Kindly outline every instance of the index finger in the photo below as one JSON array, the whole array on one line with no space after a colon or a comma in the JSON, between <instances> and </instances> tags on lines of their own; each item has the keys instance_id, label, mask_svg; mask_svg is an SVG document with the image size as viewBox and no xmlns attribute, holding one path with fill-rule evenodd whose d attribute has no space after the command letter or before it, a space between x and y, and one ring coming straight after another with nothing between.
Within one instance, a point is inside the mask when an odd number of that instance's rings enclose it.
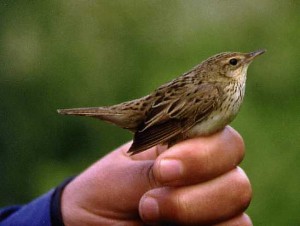
<instances>
[{"instance_id":1,"label":"index finger","mask_svg":"<svg viewBox=\"0 0 300 226\"><path fill-rule=\"evenodd\" d=\"M174 186L194 184L209 180L225 173L236 167L242 160L244 156L244 143L242 137L232 128L228 126L225 129L211 136L204 137L200 137L184 141L175 145L163 153L157 158L153 167L153 174L157 182L163 185Z\"/></svg>"}]
</instances>

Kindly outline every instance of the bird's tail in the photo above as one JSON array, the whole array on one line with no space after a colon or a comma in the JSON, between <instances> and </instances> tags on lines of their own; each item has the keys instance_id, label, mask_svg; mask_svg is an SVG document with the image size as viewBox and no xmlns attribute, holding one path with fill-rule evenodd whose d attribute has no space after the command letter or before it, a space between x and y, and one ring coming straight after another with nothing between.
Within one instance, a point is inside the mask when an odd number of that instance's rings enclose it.
<instances>
[{"instance_id":1,"label":"bird's tail","mask_svg":"<svg viewBox=\"0 0 300 226\"><path fill-rule=\"evenodd\" d=\"M95 117L106 115L108 115L112 114L112 113L109 108L105 107L89 107L87 108L80 108L62 109L58 109L57 111L59 114L70 115L86 116Z\"/></svg>"},{"instance_id":2,"label":"bird's tail","mask_svg":"<svg viewBox=\"0 0 300 226\"><path fill-rule=\"evenodd\" d=\"M123 109L118 107L118 105L114 105L116 106L104 107L95 107L79 108L63 109L59 109L56 111L60 114L67 115L82 116L86 116L96 118L116 125L122 128L127 129L133 132L135 132L141 117L139 114L133 114L133 112L127 111Z\"/></svg>"}]
</instances>

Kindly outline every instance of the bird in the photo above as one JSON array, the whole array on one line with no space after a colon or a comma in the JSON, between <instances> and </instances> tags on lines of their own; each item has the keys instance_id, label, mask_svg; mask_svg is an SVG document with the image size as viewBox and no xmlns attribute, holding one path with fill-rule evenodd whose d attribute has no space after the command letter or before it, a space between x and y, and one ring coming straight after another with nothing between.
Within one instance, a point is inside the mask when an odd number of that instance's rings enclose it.
<instances>
[{"instance_id":1,"label":"bird","mask_svg":"<svg viewBox=\"0 0 300 226\"><path fill-rule=\"evenodd\" d=\"M208 136L222 129L232 121L238 113L244 97L245 91L247 72L248 67L255 58L263 53L267 50L263 49L247 53L235 52L223 52L215 55L203 61L187 72L167 83L162 85L148 95L137 99L110 106L78 108L62 109L57 109L58 113L66 115L72 115L93 117L111 123L128 130L134 133L133 141L128 151L130 155L139 153L159 144L165 144L170 147L180 141L199 136Z\"/></svg>"}]
</instances>

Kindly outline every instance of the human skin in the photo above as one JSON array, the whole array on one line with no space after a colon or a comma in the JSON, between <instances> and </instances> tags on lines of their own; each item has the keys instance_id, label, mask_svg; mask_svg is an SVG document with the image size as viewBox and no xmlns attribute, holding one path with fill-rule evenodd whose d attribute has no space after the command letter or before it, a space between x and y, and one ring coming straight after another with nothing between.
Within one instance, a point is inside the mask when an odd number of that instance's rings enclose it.
<instances>
[{"instance_id":1,"label":"human skin","mask_svg":"<svg viewBox=\"0 0 300 226\"><path fill-rule=\"evenodd\" d=\"M195 138L181 142L168 149L162 146L157 146L137 155L129 156L126 152L130 146L129 142L105 156L87 169L67 185L62 195L61 207L64 224L68 226L91 225L119 225L130 226L150 224L157 225L165 225L167 221L177 225L214 225L225 226L234 225L245 226L252 225L250 218L244 213L251 200L251 185L246 175L238 165L242 160L244 155L244 144L240 135L229 126L212 136Z\"/></svg>"}]
</instances>

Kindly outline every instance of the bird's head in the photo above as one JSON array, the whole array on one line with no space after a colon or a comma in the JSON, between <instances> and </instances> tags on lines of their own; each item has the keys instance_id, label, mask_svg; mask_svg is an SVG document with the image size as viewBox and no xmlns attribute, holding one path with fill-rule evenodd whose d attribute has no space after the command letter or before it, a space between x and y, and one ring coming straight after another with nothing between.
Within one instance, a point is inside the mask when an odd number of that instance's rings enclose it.
<instances>
[{"instance_id":1,"label":"bird's head","mask_svg":"<svg viewBox=\"0 0 300 226\"><path fill-rule=\"evenodd\" d=\"M237 80L242 79L246 77L248 67L255 58L263 53L267 50L258 50L253 52L247 53L231 52L227 52L221 53L211 57L202 63L205 69L209 79L220 81Z\"/></svg>"}]
</instances>

